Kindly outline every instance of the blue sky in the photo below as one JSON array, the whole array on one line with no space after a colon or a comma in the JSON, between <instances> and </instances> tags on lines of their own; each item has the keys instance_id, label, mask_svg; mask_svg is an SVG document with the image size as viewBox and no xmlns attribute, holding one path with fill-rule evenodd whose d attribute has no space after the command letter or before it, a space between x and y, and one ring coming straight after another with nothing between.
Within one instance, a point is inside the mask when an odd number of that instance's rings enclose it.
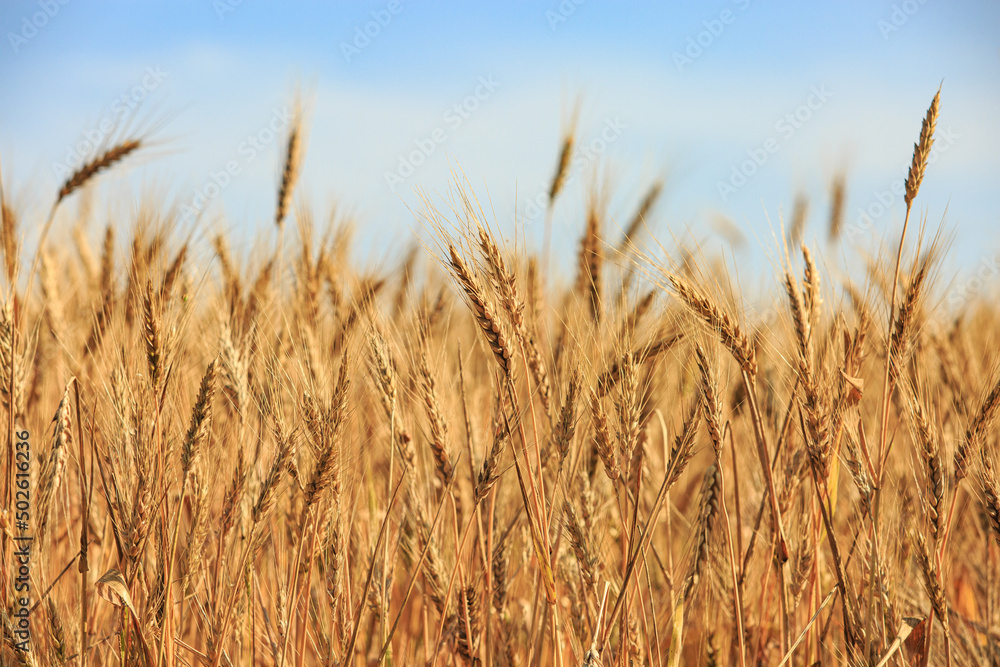
<instances>
[{"instance_id":1,"label":"blue sky","mask_svg":"<svg viewBox=\"0 0 1000 667\"><path fill-rule=\"evenodd\" d=\"M743 278L763 274L775 253L771 232L800 190L812 197L807 240L825 244L829 180L842 168L848 176L847 223L851 244L866 251L899 234L904 204L891 188L903 179L927 104L943 80L937 159L928 169L917 207L934 227L943 220L954 237L944 276L970 275L1000 252L1000 209L994 200L1000 169L1000 3L980 1L834 2L772 2L721 0L698 3L556 2L437 2L409 0L346 3L204 0L153 2L5 1L0 6L0 75L6 95L0 109L0 156L7 184L18 203L42 216L49 202L29 199L29 194L58 190L60 162L106 119L121 119L120 127L152 131L153 146L125 172L102 180L103 192L152 193L179 204L191 204L231 162L238 167L197 222L203 234L226 228L247 251L269 234L282 155L280 119L299 83L309 99L310 134L300 193L324 221L332 207L358 220L360 248L373 261L389 260L420 229L410 209L421 207L415 189L446 195L454 169L462 169L481 197L490 199L502 229L511 232L516 211L529 245L539 245L542 224L529 203L549 185L563 131L578 99L581 163L555 209L555 249L567 266L582 226L585 188L595 177L608 184L610 225L624 225L649 182L661 176L667 185L652 222L660 239L693 238L709 252L724 251ZM747 241L731 249L716 229L719 216L731 219ZM269 140L268 124L280 130Z\"/></svg>"}]
</instances>

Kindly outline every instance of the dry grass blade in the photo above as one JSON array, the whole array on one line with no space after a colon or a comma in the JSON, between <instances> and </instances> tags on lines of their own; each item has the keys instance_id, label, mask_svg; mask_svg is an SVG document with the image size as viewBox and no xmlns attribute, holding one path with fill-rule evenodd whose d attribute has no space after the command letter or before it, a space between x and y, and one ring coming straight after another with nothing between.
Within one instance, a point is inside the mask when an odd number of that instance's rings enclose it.
<instances>
[{"instance_id":1,"label":"dry grass blade","mask_svg":"<svg viewBox=\"0 0 1000 667\"><path fill-rule=\"evenodd\" d=\"M122 573L115 568L111 568L99 579L95 585L96 590L100 596L115 606L124 606L128 608L132 614L137 616L137 612L129 592L128 586Z\"/></svg>"},{"instance_id":2,"label":"dry grass blade","mask_svg":"<svg viewBox=\"0 0 1000 667\"><path fill-rule=\"evenodd\" d=\"M920 619L912 618L905 618L901 624L896 636L883 657L875 667L885 667L893 656L920 623Z\"/></svg>"}]
</instances>

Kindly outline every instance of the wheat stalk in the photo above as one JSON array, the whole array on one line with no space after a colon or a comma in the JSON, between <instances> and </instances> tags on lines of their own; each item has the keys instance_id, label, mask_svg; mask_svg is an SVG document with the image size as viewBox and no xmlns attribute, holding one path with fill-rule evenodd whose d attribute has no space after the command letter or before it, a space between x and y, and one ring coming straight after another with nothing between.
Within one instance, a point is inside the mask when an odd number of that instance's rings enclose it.
<instances>
[{"instance_id":1,"label":"wheat stalk","mask_svg":"<svg viewBox=\"0 0 1000 667\"><path fill-rule=\"evenodd\" d=\"M300 110L297 104L286 144L284 164L280 186L278 192L275 219L275 224L280 230L283 225L301 168L303 139L303 123Z\"/></svg>"},{"instance_id":2,"label":"wheat stalk","mask_svg":"<svg viewBox=\"0 0 1000 667\"><path fill-rule=\"evenodd\" d=\"M711 300L704 296L685 279L675 274L667 274L679 299L692 313L718 336L722 345L728 349L742 369L752 378L757 374L756 350L750 340L738 325Z\"/></svg>"},{"instance_id":3,"label":"wheat stalk","mask_svg":"<svg viewBox=\"0 0 1000 667\"><path fill-rule=\"evenodd\" d=\"M45 534L52 507L62 483L66 469L66 463L73 441L72 418L72 408L70 400L70 389L74 382L71 378L65 389L54 418L55 428L51 449L45 459L39 482L40 491L38 511L40 536Z\"/></svg>"},{"instance_id":4,"label":"wheat stalk","mask_svg":"<svg viewBox=\"0 0 1000 667\"><path fill-rule=\"evenodd\" d=\"M940 88L935 95L922 121L920 135L918 141L914 146L914 151L907 177L905 183L905 192L904 201L907 207L910 207L918 192L923 179L933 143L933 136L938 119L940 104Z\"/></svg>"},{"instance_id":5,"label":"wheat stalk","mask_svg":"<svg viewBox=\"0 0 1000 667\"><path fill-rule=\"evenodd\" d=\"M512 351L508 343L508 337L501 322L494 315L494 308L487 298L474 274L470 270L464 260L458 253L454 245L449 245L450 262L449 266L464 292L478 324L490 347L498 364L506 376L510 378L513 372L512 359Z\"/></svg>"}]
</instances>

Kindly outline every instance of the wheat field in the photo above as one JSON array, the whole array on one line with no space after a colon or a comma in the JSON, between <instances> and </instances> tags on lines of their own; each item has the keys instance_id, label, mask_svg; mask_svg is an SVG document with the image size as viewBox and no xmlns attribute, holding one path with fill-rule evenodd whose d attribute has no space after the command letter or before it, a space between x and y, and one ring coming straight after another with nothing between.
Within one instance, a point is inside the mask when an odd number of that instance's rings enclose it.
<instances>
[{"instance_id":1,"label":"wheat field","mask_svg":"<svg viewBox=\"0 0 1000 667\"><path fill-rule=\"evenodd\" d=\"M491 214L461 177L447 201L425 200L414 224L424 233L391 251L398 261L372 269L352 255L352 221L337 218L323 227L295 195L308 128L299 114L286 135L272 229L245 257L221 233L203 244L179 233L175 211L143 203L130 221L102 224L83 206L107 171L127 170L149 139L132 135L91 158L56 192L48 218L32 220L3 198L4 289L0 344L4 433L2 538L2 665L596 665L1000 665L1000 452L995 424L1000 401L1000 322L992 303L970 300L954 313L941 305L939 266L946 243L918 204L940 108L940 90L923 117L913 111L915 146L906 182L904 230L848 277L828 268L825 255L852 252L842 241L844 180L834 181L828 245L802 245L801 205L775 236L770 318L751 308L721 259L657 235L653 218L662 183L653 183L626 225L614 225L595 191L579 224L575 274L556 274L547 240L539 251ZM575 146L571 127L557 151L547 221L550 226Z\"/></svg>"}]
</instances>

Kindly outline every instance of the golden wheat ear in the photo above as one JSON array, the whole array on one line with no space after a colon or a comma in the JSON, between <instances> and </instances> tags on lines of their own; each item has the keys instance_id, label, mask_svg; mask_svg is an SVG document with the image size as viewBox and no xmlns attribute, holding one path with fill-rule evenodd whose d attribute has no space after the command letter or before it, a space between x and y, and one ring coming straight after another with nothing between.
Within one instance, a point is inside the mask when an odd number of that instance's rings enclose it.
<instances>
[{"instance_id":1,"label":"golden wheat ear","mask_svg":"<svg viewBox=\"0 0 1000 667\"><path fill-rule=\"evenodd\" d=\"M844 210L846 199L846 174L840 171L834 178L831 185L831 199L829 219L829 240L833 242L837 241L841 235L843 227Z\"/></svg>"},{"instance_id":2,"label":"golden wheat ear","mask_svg":"<svg viewBox=\"0 0 1000 667\"><path fill-rule=\"evenodd\" d=\"M286 145L285 157L281 181L278 191L275 225L280 229L288 212L294 189L300 174L302 161L304 157L305 133L305 127L301 102L297 99L294 107L293 118Z\"/></svg>"},{"instance_id":3,"label":"golden wheat ear","mask_svg":"<svg viewBox=\"0 0 1000 667\"><path fill-rule=\"evenodd\" d=\"M933 136L936 126L939 113L941 88L939 88L930 105L922 122L919 140L915 145L911 164L905 184L905 194L904 201L908 208L919 191L924 175L933 143Z\"/></svg>"},{"instance_id":4,"label":"golden wheat ear","mask_svg":"<svg viewBox=\"0 0 1000 667\"><path fill-rule=\"evenodd\" d=\"M17 271L19 250L17 239L17 225L18 217L14 208L8 200L3 181L2 169L0 169L0 244L4 257L4 266L9 284L13 284Z\"/></svg>"},{"instance_id":5,"label":"golden wheat ear","mask_svg":"<svg viewBox=\"0 0 1000 667\"><path fill-rule=\"evenodd\" d=\"M143 140L138 138L132 138L123 141L98 155L74 172L63 184L58 193L53 208L57 207L66 198L95 178L99 173L112 167L140 149L143 145Z\"/></svg>"},{"instance_id":6,"label":"golden wheat ear","mask_svg":"<svg viewBox=\"0 0 1000 667\"><path fill-rule=\"evenodd\" d=\"M983 500L986 511L987 521L998 546L1000 546L1000 481L998 481L994 465L989 455L984 450L982 454L981 483L984 495Z\"/></svg>"},{"instance_id":7,"label":"golden wheat ear","mask_svg":"<svg viewBox=\"0 0 1000 667\"><path fill-rule=\"evenodd\" d=\"M790 227L788 229L787 240L790 245L796 245L800 243L804 234L806 223L808 219L809 207L809 197L803 192L799 192L795 197L793 204Z\"/></svg>"},{"instance_id":8,"label":"golden wheat ear","mask_svg":"<svg viewBox=\"0 0 1000 667\"><path fill-rule=\"evenodd\" d=\"M617 254L622 255L626 254L632 245L660 197L663 191L664 183L663 179L656 179L649 188L641 201L639 206L625 230L617 248Z\"/></svg>"},{"instance_id":9,"label":"golden wheat ear","mask_svg":"<svg viewBox=\"0 0 1000 667\"><path fill-rule=\"evenodd\" d=\"M579 111L579 102L577 102L571 120L563 134L557 166L549 188L542 256L547 273L551 243L552 221L552 211L556 199L564 188L569 172L576 140L578 115Z\"/></svg>"},{"instance_id":10,"label":"golden wheat ear","mask_svg":"<svg viewBox=\"0 0 1000 667\"><path fill-rule=\"evenodd\" d=\"M28 274L27 290L30 290L41 252L45 245L48 233L53 223L57 209L62 201L94 179L100 173L119 163L129 156L140 150L145 144L145 139L134 136L120 142L99 154L71 174L61 186L39 237L38 248Z\"/></svg>"},{"instance_id":11,"label":"golden wheat ear","mask_svg":"<svg viewBox=\"0 0 1000 667\"><path fill-rule=\"evenodd\" d=\"M563 137L556 169L551 182L549 190L549 206L553 205L556 198L562 190L565 184L572 156L575 143L575 127L570 127Z\"/></svg>"}]
</instances>

